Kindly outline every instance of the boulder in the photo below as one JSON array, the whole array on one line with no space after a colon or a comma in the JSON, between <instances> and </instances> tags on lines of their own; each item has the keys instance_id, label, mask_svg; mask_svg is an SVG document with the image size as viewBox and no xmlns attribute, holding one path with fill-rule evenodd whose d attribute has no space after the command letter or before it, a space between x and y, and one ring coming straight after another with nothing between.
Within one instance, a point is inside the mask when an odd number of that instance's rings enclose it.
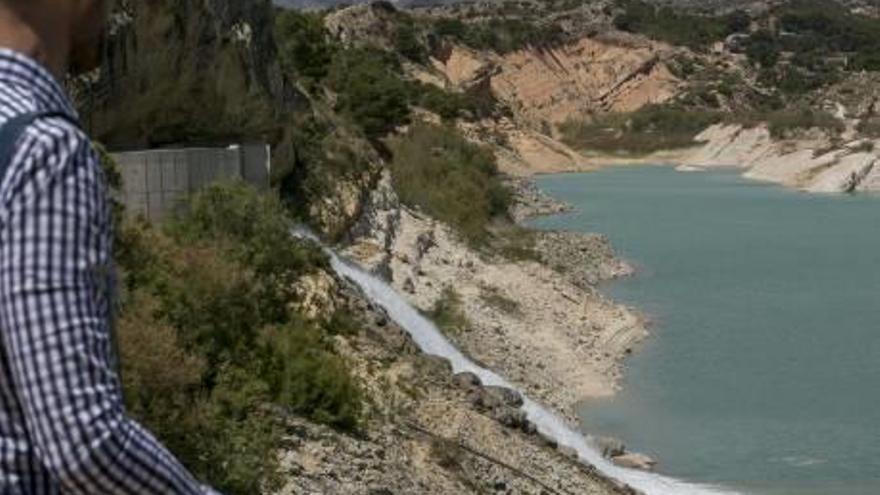
<instances>
[{"instance_id":1,"label":"boulder","mask_svg":"<svg viewBox=\"0 0 880 495\"><path fill-rule=\"evenodd\" d=\"M475 374L471 372L461 372L454 375L452 379L454 385L465 390L469 390L481 387L482 383L479 377Z\"/></svg>"},{"instance_id":2,"label":"boulder","mask_svg":"<svg viewBox=\"0 0 880 495\"><path fill-rule=\"evenodd\" d=\"M560 446L557 450L564 456L570 459L575 460L579 460L579 456L577 451L574 448L566 446Z\"/></svg>"},{"instance_id":3,"label":"boulder","mask_svg":"<svg viewBox=\"0 0 880 495\"><path fill-rule=\"evenodd\" d=\"M449 360L440 356L424 355L421 360L421 368L434 376L448 376L452 370L452 366Z\"/></svg>"},{"instance_id":4,"label":"boulder","mask_svg":"<svg viewBox=\"0 0 880 495\"><path fill-rule=\"evenodd\" d=\"M594 440L595 447L599 450L603 457L610 458L621 456L627 453L624 443L617 439L609 437L599 437Z\"/></svg>"},{"instance_id":5,"label":"boulder","mask_svg":"<svg viewBox=\"0 0 880 495\"><path fill-rule=\"evenodd\" d=\"M505 406L494 409L492 413L493 418L505 427L523 429L529 423L525 412L517 408L506 406Z\"/></svg>"},{"instance_id":6,"label":"boulder","mask_svg":"<svg viewBox=\"0 0 880 495\"><path fill-rule=\"evenodd\" d=\"M652 471L657 464L655 460L646 455L638 453L630 453L622 455L611 457L613 463L619 466L627 468L643 470L648 471Z\"/></svg>"},{"instance_id":7,"label":"boulder","mask_svg":"<svg viewBox=\"0 0 880 495\"><path fill-rule=\"evenodd\" d=\"M558 442L554 439L542 433L539 433L539 437L544 443L547 447L554 449L558 448Z\"/></svg>"},{"instance_id":8,"label":"boulder","mask_svg":"<svg viewBox=\"0 0 880 495\"><path fill-rule=\"evenodd\" d=\"M524 433L528 435L534 435L538 433L537 426L533 423L530 421L525 421L521 428Z\"/></svg>"},{"instance_id":9,"label":"boulder","mask_svg":"<svg viewBox=\"0 0 880 495\"><path fill-rule=\"evenodd\" d=\"M468 399L477 410L486 413L503 425L512 428L518 428L528 432L534 429L534 425L530 426L526 413L520 409L523 404L522 396L517 391L503 387L496 386L472 387L468 395Z\"/></svg>"},{"instance_id":10,"label":"boulder","mask_svg":"<svg viewBox=\"0 0 880 495\"><path fill-rule=\"evenodd\" d=\"M483 388L486 394L490 396L495 400L499 401L501 404L518 408L524 404L522 396L518 391L500 386L487 386Z\"/></svg>"}]
</instances>

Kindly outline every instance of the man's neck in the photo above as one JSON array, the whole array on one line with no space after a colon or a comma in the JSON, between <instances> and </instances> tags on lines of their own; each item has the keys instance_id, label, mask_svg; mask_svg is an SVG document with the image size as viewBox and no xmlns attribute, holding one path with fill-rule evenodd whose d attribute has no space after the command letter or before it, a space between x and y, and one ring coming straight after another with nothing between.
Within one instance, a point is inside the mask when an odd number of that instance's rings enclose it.
<instances>
[{"instance_id":1,"label":"man's neck","mask_svg":"<svg viewBox=\"0 0 880 495\"><path fill-rule=\"evenodd\" d=\"M63 79L68 64L67 55L70 49L63 40L67 38L60 35L59 29L54 29L41 22L40 18L28 19L22 17L31 17L21 13L13 11L7 7L0 6L0 47L10 49L28 56L42 64L59 80Z\"/></svg>"}]
</instances>

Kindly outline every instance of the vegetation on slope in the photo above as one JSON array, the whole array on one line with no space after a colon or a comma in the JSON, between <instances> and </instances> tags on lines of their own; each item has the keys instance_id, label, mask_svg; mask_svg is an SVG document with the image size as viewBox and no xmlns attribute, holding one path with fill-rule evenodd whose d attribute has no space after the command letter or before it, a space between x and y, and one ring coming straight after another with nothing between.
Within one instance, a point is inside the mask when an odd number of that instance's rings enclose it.
<instances>
[{"instance_id":1,"label":"vegetation on slope","mask_svg":"<svg viewBox=\"0 0 880 495\"><path fill-rule=\"evenodd\" d=\"M751 127L761 124L766 124L772 137L779 139L794 138L806 130L815 129L823 132L830 136L837 136L845 130L844 124L833 115L825 111L804 107L791 107L793 108L764 112L740 113L725 116L725 121Z\"/></svg>"},{"instance_id":2,"label":"vegetation on slope","mask_svg":"<svg viewBox=\"0 0 880 495\"><path fill-rule=\"evenodd\" d=\"M391 146L394 156L391 167L395 189L405 204L419 208L429 215L454 227L467 241L478 244L486 241L488 234L487 227L494 218L506 216L510 200L510 193L502 183L498 173L494 157L491 152L467 141L454 130L448 127L420 123L413 125L408 134L392 139Z\"/></svg>"},{"instance_id":3,"label":"vegetation on slope","mask_svg":"<svg viewBox=\"0 0 880 495\"><path fill-rule=\"evenodd\" d=\"M327 225L324 219L315 218L314 206L328 202L339 204L341 200L330 195L344 182L362 184L365 178L379 161L379 156L391 154L382 139L411 122L413 107L420 107L435 113L445 120L451 121L460 118L471 119L493 114L496 103L488 97L447 91L438 87L404 78L402 63L407 54L383 50L372 46L347 47L333 40L326 31L319 14L290 11L279 11L276 18L276 38L288 77L302 83L312 102L312 115L297 117L292 126L292 142L295 149L292 171L283 178L282 189L297 215L318 226L324 232L335 238L344 230L345 224ZM397 24L399 41L401 26L412 26L412 16L394 10L393 18Z\"/></svg>"},{"instance_id":4,"label":"vegetation on slope","mask_svg":"<svg viewBox=\"0 0 880 495\"><path fill-rule=\"evenodd\" d=\"M529 47L540 47L551 46L565 40L565 34L558 25L550 23L544 23L515 18L497 18L467 23L455 18L442 18L436 20L432 27L432 33L440 37L452 40L478 50L489 50L502 54L508 53Z\"/></svg>"},{"instance_id":5,"label":"vegetation on slope","mask_svg":"<svg viewBox=\"0 0 880 495\"><path fill-rule=\"evenodd\" d=\"M122 224L116 253L122 270L123 303L118 324L123 380L129 412L156 434L199 478L230 494L254 494L274 485L277 460L275 452L283 429L276 411L289 411L348 431L358 427L361 410L360 392L343 359L333 352L329 338L334 332L347 331L344 315L321 322L306 321L290 306L297 299L292 286L301 277L325 266L326 260L316 248L290 239L288 217L277 200L238 183L212 187L195 197L189 213L161 228L130 221Z\"/></svg>"},{"instance_id":6,"label":"vegetation on slope","mask_svg":"<svg viewBox=\"0 0 880 495\"><path fill-rule=\"evenodd\" d=\"M804 107L793 107L788 109L739 112L723 112L715 110L703 110L671 104L660 105L649 105L631 113L603 115L592 121L569 121L561 126L564 141L576 149L606 153L625 153L641 155L659 151L694 146L696 136L711 125L719 123L739 124L749 128L764 124L774 138L783 139L796 137L805 130L816 129L835 137L845 130L843 123L828 112Z\"/></svg>"},{"instance_id":7,"label":"vegetation on slope","mask_svg":"<svg viewBox=\"0 0 880 495\"><path fill-rule=\"evenodd\" d=\"M640 34L675 45L680 45L698 49L705 49L712 43L724 40L728 35L747 31L751 21L749 15L741 10L719 16L701 15L685 12L666 6L658 6L643 0L623 0L618 3L622 11L614 20L614 26L621 30Z\"/></svg>"},{"instance_id":8,"label":"vegetation on slope","mask_svg":"<svg viewBox=\"0 0 880 495\"><path fill-rule=\"evenodd\" d=\"M821 58L837 54L847 54L846 68L852 70L880 70L880 19L854 14L842 4L820 0L791 0L774 12L779 18L778 46L781 50L793 52L800 55L808 55L812 58Z\"/></svg>"},{"instance_id":9,"label":"vegetation on slope","mask_svg":"<svg viewBox=\"0 0 880 495\"><path fill-rule=\"evenodd\" d=\"M615 153L620 152L639 154L645 154L662 150L693 146L695 137L707 127L722 120L719 112L693 110L671 105L648 105L637 111L629 113L603 115L592 121L571 121L562 125L563 140L576 149Z\"/></svg>"}]
</instances>

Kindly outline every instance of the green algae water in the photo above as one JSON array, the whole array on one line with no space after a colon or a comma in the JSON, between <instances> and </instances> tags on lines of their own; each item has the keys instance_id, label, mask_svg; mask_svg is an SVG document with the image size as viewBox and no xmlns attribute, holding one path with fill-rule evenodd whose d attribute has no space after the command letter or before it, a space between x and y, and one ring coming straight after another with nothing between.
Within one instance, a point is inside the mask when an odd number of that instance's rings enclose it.
<instances>
[{"instance_id":1,"label":"green algae water","mask_svg":"<svg viewBox=\"0 0 880 495\"><path fill-rule=\"evenodd\" d=\"M583 404L579 411L585 431L622 438L631 449L658 457L660 472L690 481L713 483L751 493L779 495L880 494L880 196L814 196L745 180L733 172L680 173L666 167L617 167L593 173L545 176L536 181L543 191L576 207L574 212L533 221L538 228L607 233L620 255L638 267L637 276L608 284L603 290L615 299L638 309L652 320L652 335L628 361L623 392L609 401Z\"/></svg>"}]
</instances>

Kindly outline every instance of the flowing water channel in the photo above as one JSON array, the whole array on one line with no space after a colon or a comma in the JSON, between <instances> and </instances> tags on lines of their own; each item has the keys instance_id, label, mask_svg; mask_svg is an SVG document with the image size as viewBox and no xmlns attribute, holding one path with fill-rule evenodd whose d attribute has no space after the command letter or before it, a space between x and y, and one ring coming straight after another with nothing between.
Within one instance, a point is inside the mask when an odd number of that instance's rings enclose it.
<instances>
[{"instance_id":1,"label":"flowing water channel","mask_svg":"<svg viewBox=\"0 0 880 495\"><path fill-rule=\"evenodd\" d=\"M343 259L331 250L327 249L332 267L336 273L357 285L368 299L385 310L390 318L407 331L421 350L427 354L443 357L450 361L454 372L470 371L478 375L484 384L517 388L492 371L479 366L465 356L446 339L434 324L408 302L382 279L363 270L351 261ZM557 441L559 445L573 448L584 462L595 465L599 471L642 491L647 495L702 495L734 493L715 488L708 484L691 483L656 474L620 468L603 459L586 441L583 434L553 413L524 395L524 410L541 433ZM293 235L318 241L314 236L305 231L297 229Z\"/></svg>"}]
</instances>

